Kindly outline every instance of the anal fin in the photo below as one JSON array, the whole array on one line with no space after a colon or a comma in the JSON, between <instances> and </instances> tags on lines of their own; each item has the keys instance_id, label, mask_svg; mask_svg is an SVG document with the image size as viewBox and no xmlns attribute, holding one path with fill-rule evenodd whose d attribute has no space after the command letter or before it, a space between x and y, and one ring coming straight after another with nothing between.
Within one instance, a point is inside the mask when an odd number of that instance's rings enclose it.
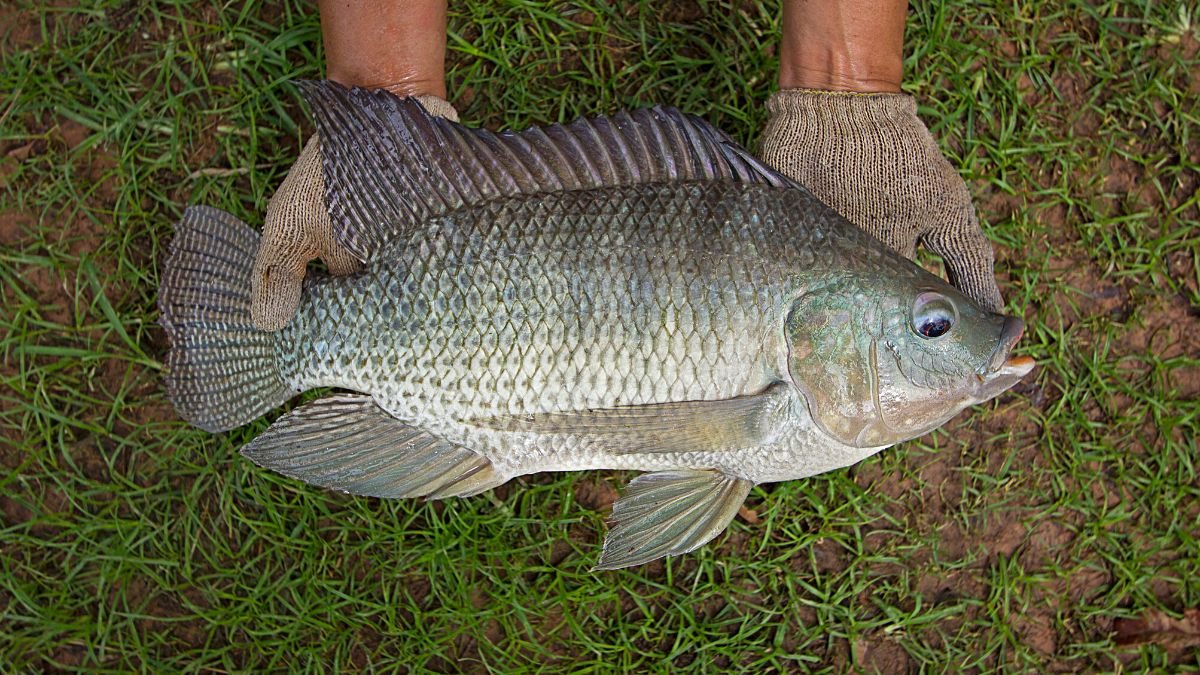
<instances>
[{"instance_id":1,"label":"anal fin","mask_svg":"<svg viewBox=\"0 0 1200 675\"><path fill-rule=\"evenodd\" d=\"M242 449L242 454L258 465L315 485L359 495L392 498L425 496L432 498L473 495L502 484L505 480L496 473L487 457L398 420L379 407L369 395L335 395L308 403L279 418L269 429Z\"/></svg>"},{"instance_id":2,"label":"anal fin","mask_svg":"<svg viewBox=\"0 0 1200 675\"><path fill-rule=\"evenodd\" d=\"M753 485L751 481L730 476L714 470L678 470L644 474L631 481L625 494L614 503L611 524L596 570L618 569L643 564L662 557L686 553L703 545L722 532L737 513Z\"/></svg>"}]
</instances>

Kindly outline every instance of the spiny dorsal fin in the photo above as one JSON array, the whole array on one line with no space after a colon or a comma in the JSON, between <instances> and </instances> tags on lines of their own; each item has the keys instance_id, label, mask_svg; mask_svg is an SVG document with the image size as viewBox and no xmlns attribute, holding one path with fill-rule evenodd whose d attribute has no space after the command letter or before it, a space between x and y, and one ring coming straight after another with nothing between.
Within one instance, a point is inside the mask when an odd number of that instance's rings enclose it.
<instances>
[{"instance_id":1,"label":"spiny dorsal fin","mask_svg":"<svg viewBox=\"0 0 1200 675\"><path fill-rule=\"evenodd\" d=\"M720 131L700 119L671 108L658 107L513 132L495 133L432 117L414 100L399 98L384 90L348 89L331 81L307 81L298 83L312 109L321 143L328 203L337 241L366 262L381 246L408 226L450 211L500 197L659 182L725 180L795 187L794 183L760 162Z\"/></svg>"}]
</instances>

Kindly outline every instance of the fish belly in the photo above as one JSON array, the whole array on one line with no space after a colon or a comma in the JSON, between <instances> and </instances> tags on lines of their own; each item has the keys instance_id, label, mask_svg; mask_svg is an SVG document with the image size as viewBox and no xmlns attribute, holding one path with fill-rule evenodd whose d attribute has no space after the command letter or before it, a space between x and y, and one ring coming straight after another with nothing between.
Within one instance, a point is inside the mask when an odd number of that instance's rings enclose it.
<instances>
[{"instance_id":1,"label":"fish belly","mask_svg":"<svg viewBox=\"0 0 1200 675\"><path fill-rule=\"evenodd\" d=\"M484 453L493 456L495 469L508 478L545 471L579 471L601 469L624 469L642 471L664 471L684 469L714 469L724 474L760 483L778 482L799 479L851 465L882 450L886 447L858 448L845 445L834 440L813 422L801 397L797 392L797 404L787 422L772 441L759 446L720 451L698 449L690 452L615 452L585 435L520 433L502 432L465 425L460 430L461 443L469 447L487 449Z\"/></svg>"}]
</instances>

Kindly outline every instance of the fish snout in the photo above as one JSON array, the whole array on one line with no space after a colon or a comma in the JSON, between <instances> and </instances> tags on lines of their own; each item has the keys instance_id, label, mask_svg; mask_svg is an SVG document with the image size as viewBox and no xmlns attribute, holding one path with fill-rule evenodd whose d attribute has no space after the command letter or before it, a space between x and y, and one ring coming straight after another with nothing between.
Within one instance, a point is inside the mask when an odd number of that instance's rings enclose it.
<instances>
[{"instance_id":1,"label":"fish snout","mask_svg":"<svg viewBox=\"0 0 1200 675\"><path fill-rule=\"evenodd\" d=\"M1006 317L1000 331L998 342L989 359L977 372L977 388L975 394L976 402L982 402L993 398L1014 385L1032 370L1036 363L1029 356L1013 356L1011 352L1017 342L1023 334L1025 326L1022 320L1011 317Z\"/></svg>"},{"instance_id":2,"label":"fish snout","mask_svg":"<svg viewBox=\"0 0 1200 675\"><path fill-rule=\"evenodd\" d=\"M998 343L984 367L979 371L979 375L985 377L995 375L1003 369L1010 370L1024 366L1026 361L1030 362L1022 375L1032 368L1032 358L1020 356L1016 357L1011 356L1011 351L1024 333L1025 325L1022 320L1014 317L1005 317L998 339Z\"/></svg>"}]
</instances>

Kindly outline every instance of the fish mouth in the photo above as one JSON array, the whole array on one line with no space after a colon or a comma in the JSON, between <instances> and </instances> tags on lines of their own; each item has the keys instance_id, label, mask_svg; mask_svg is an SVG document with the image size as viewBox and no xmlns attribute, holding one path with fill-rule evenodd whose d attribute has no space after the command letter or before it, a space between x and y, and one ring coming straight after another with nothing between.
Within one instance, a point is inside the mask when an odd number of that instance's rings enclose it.
<instances>
[{"instance_id":1,"label":"fish mouth","mask_svg":"<svg viewBox=\"0 0 1200 675\"><path fill-rule=\"evenodd\" d=\"M1020 359L1026 357L1012 357L1011 352L1015 345L1023 334L1025 326L1023 320L1012 317L1006 317L999 336L999 342L993 351L985 367L981 370L980 375L986 376L997 373L1015 358Z\"/></svg>"},{"instance_id":2,"label":"fish mouth","mask_svg":"<svg viewBox=\"0 0 1200 675\"><path fill-rule=\"evenodd\" d=\"M977 373L979 384L977 395L980 402L993 398L1014 385L1032 370L1036 364L1033 359L1027 356L1017 356L1010 353L1023 334L1025 325L1022 320L1006 316L999 338L999 342L987 362Z\"/></svg>"}]
</instances>

